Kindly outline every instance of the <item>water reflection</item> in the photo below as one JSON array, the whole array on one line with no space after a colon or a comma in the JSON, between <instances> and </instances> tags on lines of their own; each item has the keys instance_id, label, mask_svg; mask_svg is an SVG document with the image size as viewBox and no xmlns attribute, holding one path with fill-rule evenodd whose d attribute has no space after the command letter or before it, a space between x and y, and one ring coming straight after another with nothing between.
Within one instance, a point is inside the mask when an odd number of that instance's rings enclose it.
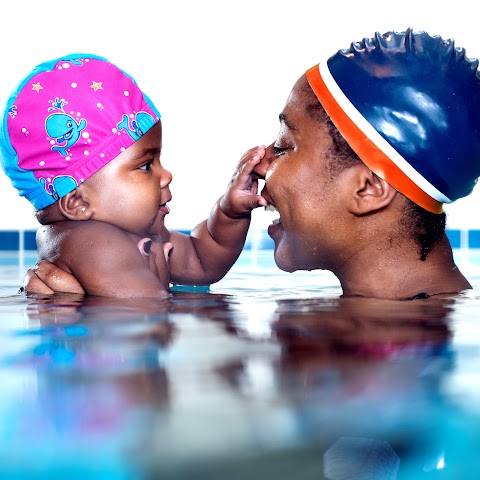
<instances>
[{"instance_id":1,"label":"water reflection","mask_svg":"<svg viewBox=\"0 0 480 480\"><path fill-rule=\"evenodd\" d=\"M278 318L273 327L276 337L288 350L299 350L315 349L317 353L324 351L328 356L339 352L354 354L358 357L376 357L385 358L408 354L422 354L446 346L451 338L452 333L448 324L448 316L455 304L455 299L448 298L432 298L420 301L397 301L361 298L341 298L328 301L319 301L299 302L290 300L278 302Z\"/></svg>"},{"instance_id":2,"label":"water reflection","mask_svg":"<svg viewBox=\"0 0 480 480\"><path fill-rule=\"evenodd\" d=\"M274 363L250 358L223 367L220 372L230 386L251 401L263 400L278 409L287 408L294 425L290 430L290 440L295 439L295 449L284 448L288 457L300 461L299 452L309 452L307 464L315 463L316 478L338 479L343 478L373 479L420 478L440 472L445 466L445 449L451 463L477 465L472 456L465 462L465 452L449 445L445 415L452 415L452 421L466 425L444 396L443 385L455 367L455 353L452 347L451 315L455 312L456 300L448 298L409 302L380 301L369 299L323 299L278 301L270 324L272 337L282 346L281 355ZM250 321L246 318L236 318L235 322L238 332L247 337ZM467 479L470 474L468 467L461 470ZM457 478L459 470L455 470L451 477L445 476L440 478Z\"/></svg>"},{"instance_id":3,"label":"water reflection","mask_svg":"<svg viewBox=\"0 0 480 480\"><path fill-rule=\"evenodd\" d=\"M458 358L463 346L454 341L461 334L463 299L443 298L406 302L329 298L283 298L253 295L176 292L170 301L118 300L65 296L9 297L0 300L2 353L0 357L1 396L0 469L15 478L194 478L361 479L472 478L471 473L480 471L475 446L480 439L477 414L452 401L452 379L459 375Z\"/></svg>"}]
</instances>

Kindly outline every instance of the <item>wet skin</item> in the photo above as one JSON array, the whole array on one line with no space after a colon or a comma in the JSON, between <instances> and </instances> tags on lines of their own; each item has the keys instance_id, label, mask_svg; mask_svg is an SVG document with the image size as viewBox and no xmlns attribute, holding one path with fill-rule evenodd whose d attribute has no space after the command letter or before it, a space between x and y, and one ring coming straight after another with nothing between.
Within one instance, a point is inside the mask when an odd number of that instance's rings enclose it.
<instances>
[{"instance_id":1,"label":"wet skin","mask_svg":"<svg viewBox=\"0 0 480 480\"><path fill-rule=\"evenodd\" d=\"M103 296L139 297L168 297L167 289L170 279L169 269L163 257L163 264L152 272L136 247L142 237L165 230L164 219L169 210L166 204L171 198L169 187L173 175L160 164L162 132L160 121L137 141L71 192L49 208L51 212L48 224L41 227L37 233L37 243L40 259L46 259L75 276L88 294Z\"/></svg>"},{"instance_id":2,"label":"wet skin","mask_svg":"<svg viewBox=\"0 0 480 480\"><path fill-rule=\"evenodd\" d=\"M208 218L197 225L188 236L180 232L170 232L165 225L165 217L169 212L167 204L172 197L169 187L173 175L160 164L162 137L161 122L157 123L142 137L73 191L60 198L41 218L44 225L36 235L40 260L45 260L74 276L76 280L58 271L54 274L52 291L59 291L57 278L61 278L61 288L65 291L102 296L166 298L170 282L191 285L208 285L218 281L227 273L242 251L249 225L252 208L266 205L265 199L258 194L257 177L251 173L264 154L264 146L254 147L242 156L224 194L215 204ZM151 244L148 251L143 248L147 241ZM50 294L44 289L38 290L32 290Z\"/></svg>"},{"instance_id":3,"label":"wet skin","mask_svg":"<svg viewBox=\"0 0 480 480\"><path fill-rule=\"evenodd\" d=\"M316 100L306 94L299 81L294 87L280 116L280 131L275 142L267 148L265 157L255 170L258 175L266 180L262 195L280 212L280 221L271 225L267 231L275 243L275 260L280 269L291 272L296 270L327 269L330 265L329 257L341 255L342 250L339 241L341 230L338 208L340 202L342 183L332 178L327 166L327 157L332 141L326 127L310 117L306 111L306 104Z\"/></svg>"},{"instance_id":4,"label":"wet skin","mask_svg":"<svg viewBox=\"0 0 480 480\"><path fill-rule=\"evenodd\" d=\"M270 225L269 234L275 242L275 261L279 268L286 271L323 269L331 271L340 281L344 296L358 296L393 299L425 298L432 295L457 293L472 287L454 263L451 246L445 233L432 246L424 260L420 258L419 247L411 218L406 215L409 200L379 176L375 174L362 162L349 161L348 166L337 168L343 162L336 149L325 117L318 115L318 100L303 75L295 85L280 116L280 132L275 142L267 148L265 156L253 171L266 181L261 195L280 213L280 220Z\"/></svg>"},{"instance_id":5,"label":"wet skin","mask_svg":"<svg viewBox=\"0 0 480 480\"><path fill-rule=\"evenodd\" d=\"M233 189L238 195L224 197L216 211L216 221L203 222L192 233L193 238L182 239L179 233L165 230L160 234L164 243L171 242L174 246L169 262L172 282L202 285L217 281L226 273L240 253L249 223L248 211L268 202L278 210L281 219L268 228L275 245L275 262L284 271L324 269L333 272L340 282L344 295L403 300L460 292L472 287L454 263L451 246L445 233L434 244L425 259L420 258L419 247L411 220L406 214L407 199L360 161L351 163L335 171L339 159L325 118L315 118L309 106L319 107L318 101L303 75L296 83L280 116L280 131L276 141L263 152L251 152L238 164L238 172L233 178L239 179L240 189ZM256 195L258 177L266 179L261 198ZM229 250L228 261L221 261L220 267L210 260L224 257L225 247ZM47 273L41 277L48 284L55 286L56 282ZM233 208L229 197L240 200L242 209ZM207 242L197 240L212 238L212 232L217 241Z\"/></svg>"},{"instance_id":6,"label":"wet skin","mask_svg":"<svg viewBox=\"0 0 480 480\"><path fill-rule=\"evenodd\" d=\"M164 228L164 218L170 212L166 205L172 197L169 187L172 180L172 174L162 166L160 161L162 132L162 125L159 121L138 141L106 165L81 186L88 194L94 209L92 219L109 223L121 229L141 237L147 236L153 233L161 233Z\"/></svg>"}]
</instances>

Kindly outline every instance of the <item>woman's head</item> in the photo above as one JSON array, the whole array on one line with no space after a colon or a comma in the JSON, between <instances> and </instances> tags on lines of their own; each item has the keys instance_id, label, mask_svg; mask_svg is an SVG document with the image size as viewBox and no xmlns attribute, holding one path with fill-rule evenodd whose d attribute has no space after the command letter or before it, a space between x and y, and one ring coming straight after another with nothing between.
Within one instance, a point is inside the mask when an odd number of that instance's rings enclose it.
<instances>
[{"instance_id":1,"label":"woman's head","mask_svg":"<svg viewBox=\"0 0 480 480\"><path fill-rule=\"evenodd\" d=\"M19 85L7 102L0 130L1 163L3 168L21 195L26 197L37 210L45 208L73 190L130 146L160 120L159 112L130 76L104 58L88 54L70 55L43 63L35 68Z\"/></svg>"},{"instance_id":2,"label":"woman's head","mask_svg":"<svg viewBox=\"0 0 480 480\"><path fill-rule=\"evenodd\" d=\"M399 193L403 197L404 207L404 214L399 218L400 232L410 238L414 239L418 246L420 259L425 260L428 253L443 235L445 231L446 219L445 213L438 214L430 212ZM328 164L333 176L339 176L344 170L362 162L333 123L307 82L301 82L301 89L304 93L307 100L305 109L308 115L315 119L320 127L325 124L332 139L331 149L327 152Z\"/></svg>"},{"instance_id":3,"label":"woman's head","mask_svg":"<svg viewBox=\"0 0 480 480\"><path fill-rule=\"evenodd\" d=\"M352 148L369 168L414 202L433 213L442 213L442 203L449 203L470 193L480 173L480 129L480 82L477 70L478 60L469 59L464 49L456 47L453 40L444 40L438 36L431 36L424 32L415 33L410 29L403 32L389 32L352 43L350 48L341 50L327 60L309 69L307 75L309 83L331 119Z\"/></svg>"},{"instance_id":4,"label":"woman's head","mask_svg":"<svg viewBox=\"0 0 480 480\"><path fill-rule=\"evenodd\" d=\"M384 241L389 242L394 238L409 239L417 248L418 258L425 259L427 254L445 233L445 214L434 214L413 203L370 170L359 158L330 119L303 74L295 85L280 116L280 131L276 141L267 149L267 154L255 171L266 179L266 185L262 193L270 204L276 208L281 217L268 230L275 242L275 257L278 266L286 271L320 269L336 271L342 263L347 262L355 248L360 246L360 238L353 241L349 227L351 218L365 219L378 212L384 212L396 197L397 209L386 229L390 229Z\"/></svg>"},{"instance_id":5,"label":"woman's head","mask_svg":"<svg viewBox=\"0 0 480 480\"><path fill-rule=\"evenodd\" d=\"M334 257L335 269L342 260L342 247L347 245L350 255L355 247L342 232L349 228L345 211L365 220L371 218L372 213L385 212L395 198L396 214L389 216L389 236L377 235L388 243L393 238L406 239L416 246L422 261L445 233L445 217L443 203L469 194L480 172L480 83L477 72L478 62L467 58L464 50L455 47L453 42L408 30L401 33L388 32L353 44L349 49L341 50L327 61L308 70L295 85L280 118L281 124L279 136L256 171L266 178L265 198L279 210L282 219L269 229L275 241L277 264L285 270L327 268ZM359 189L345 192L355 176Z\"/></svg>"}]
</instances>

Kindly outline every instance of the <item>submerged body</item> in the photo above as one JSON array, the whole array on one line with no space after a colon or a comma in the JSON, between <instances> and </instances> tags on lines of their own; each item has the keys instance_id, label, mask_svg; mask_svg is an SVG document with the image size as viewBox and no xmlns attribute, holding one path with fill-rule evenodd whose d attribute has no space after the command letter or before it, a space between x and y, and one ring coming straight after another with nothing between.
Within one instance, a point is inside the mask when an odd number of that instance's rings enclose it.
<instances>
[{"instance_id":1,"label":"submerged body","mask_svg":"<svg viewBox=\"0 0 480 480\"><path fill-rule=\"evenodd\" d=\"M1 302L8 318L2 330L4 373L2 394L5 422L3 452L16 476L35 477L33 470L55 448L56 456L49 455L49 476L56 465L90 473L104 475L143 478L148 467L152 478L213 479L246 476L251 479L333 478L326 457L339 451L335 446L346 445L342 455L336 455L338 471L346 464L353 478L395 478L385 471L397 464L388 460L385 444L400 460L396 479L431 480L433 474L448 480L474 479L478 468L477 446L480 436L479 388L473 380L480 357L476 336L479 296L473 290L458 298L405 302L358 298L337 298L341 291L326 272L287 274L275 268L273 255L245 250L241 263L207 292L173 292L169 302L141 299L133 300L65 295L15 295L18 274L4 265L2 280L10 286ZM124 455L134 447L141 455ZM475 278L474 288L478 292L480 276Z\"/></svg>"}]
</instances>

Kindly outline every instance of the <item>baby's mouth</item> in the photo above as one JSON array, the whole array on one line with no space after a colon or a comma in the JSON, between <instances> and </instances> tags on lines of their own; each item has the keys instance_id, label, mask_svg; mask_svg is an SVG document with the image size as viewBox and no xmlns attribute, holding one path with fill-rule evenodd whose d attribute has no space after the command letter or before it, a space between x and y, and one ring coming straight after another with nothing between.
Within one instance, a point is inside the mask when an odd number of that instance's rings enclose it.
<instances>
[{"instance_id":1,"label":"baby's mouth","mask_svg":"<svg viewBox=\"0 0 480 480\"><path fill-rule=\"evenodd\" d=\"M159 206L159 210L165 213L166 214L170 213L170 209L168 205L167 204L172 200L172 196L170 195L165 199L164 197L163 200L167 200L164 203Z\"/></svg>"},{"instance_id":2,"label":"baby's mouth","mask_svg":"<svg viewBox=\"0 0 480 480\"><path fill-rule=\"evenodd\" d=\"M165 214L165 215L169 214L170 210L170 209L166 202L165 204L160 205L159 210Z\"/></svg>"}]
</instances>

